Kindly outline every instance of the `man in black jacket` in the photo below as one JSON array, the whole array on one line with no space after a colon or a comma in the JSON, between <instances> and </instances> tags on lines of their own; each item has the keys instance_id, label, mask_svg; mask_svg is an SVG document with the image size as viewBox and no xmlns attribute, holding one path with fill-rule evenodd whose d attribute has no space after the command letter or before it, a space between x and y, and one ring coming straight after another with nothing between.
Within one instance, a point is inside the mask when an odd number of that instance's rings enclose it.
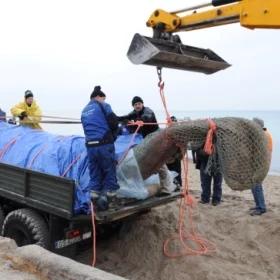
<instances>
[{"instance_id":1,"label":"man in black jacket","mask_svg":"<svg viewBox=\"0 0 280 280\"><path fill-rule=\"evenodd\" d=\"M119 122L132 121L142 121L145 123L156 123L152 125L145 125L138 131L144 138L149 134L155 131L159 128L154 112L148 107L145 107L142 98L138 96L135 96L132 100L132 105L135 109L127 115L119 117L118 118ZM130 133L134 133L137 128L136 124L135 126L128 126L128 128Z\"/></svg>"}]
</instances>

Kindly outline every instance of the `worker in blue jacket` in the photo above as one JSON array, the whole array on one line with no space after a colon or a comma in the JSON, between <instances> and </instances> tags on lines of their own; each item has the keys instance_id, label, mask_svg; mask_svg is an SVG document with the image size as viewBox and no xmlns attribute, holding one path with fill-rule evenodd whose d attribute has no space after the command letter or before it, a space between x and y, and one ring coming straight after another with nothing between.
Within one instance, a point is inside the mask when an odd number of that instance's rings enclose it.
<instances>
[{"instance_id":1,"label":"worker in blue jacket","mask_svg":"<svg viewBox=\"0 0 280 280\"><path fill-rule=\"evenodd\" d=\"M116 137L118 128L118 121L117 117L112 110L110 105L104 102L105 95L101 90L101 86L96 86L90 97L90 101L82 112L81 119L85 135L89 163L90 181L88 187L91 192L91 198L94 204L98 206L98 201L102 198L102 204L104 207L104 197L107 199L106 208L116 201L116 192L119 188L116 176L116 167L115 154L114 141Z\"/></svg>"}]
</instances>

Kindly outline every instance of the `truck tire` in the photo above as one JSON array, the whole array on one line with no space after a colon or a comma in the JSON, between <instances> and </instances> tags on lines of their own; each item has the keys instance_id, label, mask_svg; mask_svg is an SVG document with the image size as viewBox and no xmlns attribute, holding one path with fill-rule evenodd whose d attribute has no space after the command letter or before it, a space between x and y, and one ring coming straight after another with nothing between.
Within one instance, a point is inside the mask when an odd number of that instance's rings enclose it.
<instances>
[{"instance_id":1,"label":"truck tire","mask_svg":"<svg viewBox=\"0 0 280 280\"><path fill-rule=\"evenodd\" d=\"M15 240L18 246L22 246L31 244L35 244L48 249L49 247L49 234L47 226L45 222L41 216L37 213L30 209L19 209L9 213L5 219L3 225L2 230L2 234L4 237L8 237Z\"/></svg>"},{"instance_id":2,"label":"truck tire","mask_svg":"<svg viewBox=\"0 0 280 280\"><path fill-rule=\"evenodd\" d=\"M0 237L2 234L2 228L4 221L5 218L3 210L1 206L0 207Z\"/></svg>"}]
</instances>

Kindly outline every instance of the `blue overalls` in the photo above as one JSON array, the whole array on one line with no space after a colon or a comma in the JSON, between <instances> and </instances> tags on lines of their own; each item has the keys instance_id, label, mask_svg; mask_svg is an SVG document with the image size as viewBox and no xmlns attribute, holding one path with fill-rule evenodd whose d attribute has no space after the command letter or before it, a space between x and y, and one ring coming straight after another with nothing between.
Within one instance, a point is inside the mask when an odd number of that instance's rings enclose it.
<instances>
[{"instance_id":1,"label":"blue overalls","mask_svg":"<svg viewBox=\"0 0 280 280\"><path fill-rule=\"evenodd\" d=\"M86 143L88 156L89 165L90 181L87 189L100 193L105 193L115 191L119 188L116 177L116 165L115 154L114 139L106 117L113 113L110 105L104 102L98 104L99 101L91 100L82 112L81 119L86 139ZM99 107L103 105L103 109Z\"/></svg>"}]
</instances>

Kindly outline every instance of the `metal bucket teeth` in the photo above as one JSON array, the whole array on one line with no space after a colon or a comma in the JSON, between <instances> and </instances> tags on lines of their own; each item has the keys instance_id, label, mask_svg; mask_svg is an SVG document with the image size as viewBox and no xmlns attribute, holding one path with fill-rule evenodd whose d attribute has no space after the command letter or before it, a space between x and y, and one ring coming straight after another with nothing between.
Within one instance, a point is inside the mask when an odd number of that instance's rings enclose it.
<instances>
[{"instance_id":1,"label":"metal bucket teeth","mask_svg":"<svg viewBox=\"0 0 280 280\"><path fill-rule=\"evenodd\" d=\"M161 39L156 39L143 36L139 34L135 34L128 51L127 55L131 62L135 64L143 64L155 66L197 72L208 74L212 74L220 70L223 70L231 66L231 65L209 49L204 49L181 44Z\"/></svg>"}]
</instances>

